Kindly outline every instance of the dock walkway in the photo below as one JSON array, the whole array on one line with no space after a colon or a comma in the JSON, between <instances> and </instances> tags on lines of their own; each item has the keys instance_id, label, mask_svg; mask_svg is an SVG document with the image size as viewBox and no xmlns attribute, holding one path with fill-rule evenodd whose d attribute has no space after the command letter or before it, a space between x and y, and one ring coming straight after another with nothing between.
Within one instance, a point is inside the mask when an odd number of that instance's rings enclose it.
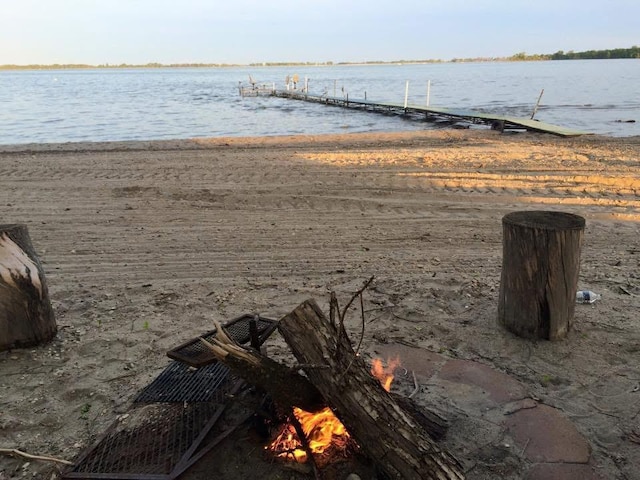
<instances>
[{"instance_id":1,"label":"dock walkway","mask_svg":"<svg viewBox=\"0 0 640 480\"><path fill-rule=\"evenodd\" d=\"M304 101L387 114L394 114L424 120L436 120L441 119L466 121L475 124L483 124L490 125L493 130L525 130L552 134L562 136L577 136L590 134L588 132L578 131L555 125L531 119L482 113L477 111L452 108L397 104L393 103L376 102L360 99L350 99L346 97L337 97L309 94L302 90L281 90L264 88L253 95L267 95Z\"/></svg>"}]
</instances>

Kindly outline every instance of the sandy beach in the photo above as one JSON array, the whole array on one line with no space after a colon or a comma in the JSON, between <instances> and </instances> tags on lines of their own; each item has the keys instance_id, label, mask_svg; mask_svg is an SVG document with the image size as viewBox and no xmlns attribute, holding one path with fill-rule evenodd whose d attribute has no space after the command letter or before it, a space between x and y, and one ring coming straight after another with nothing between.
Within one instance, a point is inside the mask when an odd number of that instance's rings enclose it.
<instances>
[{"instance_id":1,"label":"sandy beach","mask_svg":"<svg viewBox=\"0 0 640 480\"><path fill-rule=\"evenodd\" d=\"M368 319L363 348L368 354L395 343L437 353L451 358L477 361L512 376L526 388L527 395L562 412L590 444L590 467L603 478L640 480L640 137L612 138L593 136L563 138L525 133L507 134L481 130L445 130L404 133L178 140L174 141L0 146L0 224L24 223L43 264L60 333L45 346L0 353L0 446L72 461L129 407L134 396L169 364L166 351L238 315L256 312L276 320L310 297L327 309L331 290L344 301L372 275L375 281L364 296ZM576 213L586 219L579 288L600 293L603 298L592 305L576 305L574 328L563 342L527 342L504 331L496 322L502 255L502 216L516 210L549 210ZM464 434L452 423L450 447L470 471L469 478L523 478L528 464L518 456L479 462L473 449L462 449ZM0 479L27 478L59 479L57 464L0 455ZM510 475L492 477L493 467L513 462ZM269 351L277 353L286 347L275 334ZM356 312L348 327L357 333L361 325ZM504 436L487 439L488 446L505 444Z\"/></svg>"}]
</instances>

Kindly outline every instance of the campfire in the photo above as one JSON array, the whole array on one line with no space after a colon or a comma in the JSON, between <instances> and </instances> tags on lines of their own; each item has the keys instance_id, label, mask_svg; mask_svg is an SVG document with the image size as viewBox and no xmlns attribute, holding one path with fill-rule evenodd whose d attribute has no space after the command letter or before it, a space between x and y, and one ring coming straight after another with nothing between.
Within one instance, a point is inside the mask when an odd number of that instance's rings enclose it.
<instances>
[{"instance_id":1,"label":"campfire","mask_svg":"<svg viewBox=\"0 0 640 480\"><path fill-rule=\"evenodd\" d=\"M348 449L350 445L356 446L347 430L330 408L326 407L315 413L308 412L295 406L293 413L298 421L308 443L308 450L315 455L329 457L328 461L348 455ZM307 451L298 436L294 425L289 421L282 429L275 439L265 448L279 458L294 461L298 463L305 463L308 459ZM387 367L379 357L372 360L371 373L380 383L386 391L390 391L395 369L400 365L400 359L397 357L386 362Z\"/></svg>"},{"instance_id":2,"label":"campfire","mask_svg":"<svg viewBox=\"0 0 640 480\"><path fill-rule=\"evenodd\" d=\"M328 406L316 413L310 413L296 407L292 410L301 427L308 444L309 450L315 455L330 454L334 456L346 457L350 436L345 427ZM308 460L306 451L296 432L294 425L289 422L284 427L279 436L266 448L280 458L294 460L299 463L304 463Z\"/></svg>"},{"instance_id":3,"label":"campfire","mask_svg":"<svg viewBox=\"0 0 640 480\"><path fill-rule=\"evenodd\" d=\"M266 448L270 453L295 465L309 464L319 479L318 469L334 460L351 453L351 446L355 447L357 454L373 463L379 471L391 477L409 480L435 479L460 480L464 478L459 461L437 443L446 433L447 421L432 410L416 407L410 398L389 391L398 360L389 361L386 368L380 360L368 367L360 353L363 337L352 343L345 328L345 316L350 307L360 295L360 308L364 311L361 294L372 279L341 309L333 292L328 319L313 300L308 300L279 320L277 328L298 362L294 367L282 364L254 349L243 348L229 340L220 326L216 325L217 335L212 343L200 339L216 358L248 382L267 391L279 411L289 415L287 424L278 431L277 438ZM344 425L333 415L338 411Z\"/></svg>"}]
</instances>

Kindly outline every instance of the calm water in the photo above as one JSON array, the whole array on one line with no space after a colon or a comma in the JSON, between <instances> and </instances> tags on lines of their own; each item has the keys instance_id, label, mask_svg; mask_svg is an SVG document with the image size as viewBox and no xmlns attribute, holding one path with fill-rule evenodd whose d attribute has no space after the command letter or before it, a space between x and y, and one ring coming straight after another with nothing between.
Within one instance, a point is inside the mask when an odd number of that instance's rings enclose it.
<instances>
[{"instance_id":1,"label":"calm water","mask_svg":"<svg viewBox=\"0 0 640 480\"><path fill-rule=\"evenodd\" d=\"M409 104L426 104L427 80L431 81L430 104L434 106L459 107L493 113L529 117L542 88L545 92L535 119L585 131L615 136L640 135L640 59L575 61L364 66L166 69L31 71L0 71L0 144L56 142L167 139L202 137L298 134L429 129L436 128L433 124L309 103L273 98L241 98L238 93L238 82L247 83L250 75L258 82L282 88L287 75L299 74L301 86L307 76L310 94L348 95L353 99L367 96L368 100L404 103L405 81L410 81Z\"/></svg>"}]
</instances>

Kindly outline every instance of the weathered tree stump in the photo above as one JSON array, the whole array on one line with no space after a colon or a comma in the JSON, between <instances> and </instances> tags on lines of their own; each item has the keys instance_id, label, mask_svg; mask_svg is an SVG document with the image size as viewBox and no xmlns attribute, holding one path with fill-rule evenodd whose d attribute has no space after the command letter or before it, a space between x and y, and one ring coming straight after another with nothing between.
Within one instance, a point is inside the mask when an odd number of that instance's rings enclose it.
<instances>
[{"instance_id":1,"label":"weathered tree stump","mask_svg":"<svg viewBox=\"0 0 640 480\"><path fill-rule=\"evenodd\" d=\"M558 340L564 338L572 326L575 307L575 298L580 266L580 257L585 221L582 217L570 213L542 211L521 211L508 214L503 217L503 260L499 298L498 319L505 328L518 336L534 339Z\"/></svg>"},{"instance_id":2,"label":"weathered tree stump","mask_svg":"<svg viewBox=\"0 0 640 480\"><path fill-rule=\"evenodd\" d=\"M52 339L58 331L50 301L43 269L32 245L26 226L18 224L0 225L0 352L13 348L27 347L44 343Z\"/></svg>"}]
</instances>

